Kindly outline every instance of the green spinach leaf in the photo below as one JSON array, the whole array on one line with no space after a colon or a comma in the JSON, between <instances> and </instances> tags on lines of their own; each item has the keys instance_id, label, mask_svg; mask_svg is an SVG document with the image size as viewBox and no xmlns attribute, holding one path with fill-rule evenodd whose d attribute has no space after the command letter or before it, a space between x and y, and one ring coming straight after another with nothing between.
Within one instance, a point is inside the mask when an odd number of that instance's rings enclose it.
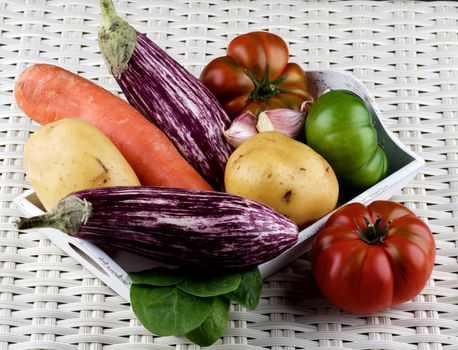
<instances>
[{"instance_id":1,"label":"green spinach leaf","mask_svg":"<svg viewBox=\"0 0 458 350\"><path fill-rule=\"evenodd\" d=\"M184 292L174 286L162 287L154 287L149 285L139 284L132 284L130 290L131 307L134 313L144 327L153 333L160 336L179 335L187 333L196 328L206 319L212 309L213 303L213 298L203 298L194 296Z\"/></svg>"},{"instance_id":2,"label":"green spinach leaf","mask_svg":"<svg viewBox=\"0 0 458 350\"><path fill-rule=\"evenodd\" d=\"M183 271L177 268L171 269L160 266L150 269L136 272L132 272L128 274L128 275L133 284L146 284L154 286L169 286L174 285L186 279L188 275Z\"/></svg>"},{"instance_id":3,"label":"green spinach leaf","mask_svg":"<svg viewBox=\"0 0 458 350\"><path fill-rule=\"evenodd\" d=\"M203 276L190 276L176 285L180 289L190 294L201 297L210 297L228 293L237 289L241 281L241 275L238 273L227 273L219 275Z\"/></svg>"},{"instance_id":4,"label":"green spinach leaf","mask_svg":"<svg viewBox=\"0 0 458 350\"><path fill-rule=\"evenodd\" d=\"M220 296L214 298L212 308L209 315L200 326L190 332L185 334L187 338L196 344L202 346L209 346L216 342L220 338L227 326L228 320L229 300Z\"/></svg>"},{"instance_id":5,"label":"green spinach leaf","mask_svg":"<svg viewBox=\"0 0 458 350\"><path fill-rule=\"evenodd\" d=\"M225 295L228 298L251 310L255 309L259 301L263 282L261 274L259 268L256 268L245 271L241 273L241 281L237 289Z\"/></svg>"}]
</instances>

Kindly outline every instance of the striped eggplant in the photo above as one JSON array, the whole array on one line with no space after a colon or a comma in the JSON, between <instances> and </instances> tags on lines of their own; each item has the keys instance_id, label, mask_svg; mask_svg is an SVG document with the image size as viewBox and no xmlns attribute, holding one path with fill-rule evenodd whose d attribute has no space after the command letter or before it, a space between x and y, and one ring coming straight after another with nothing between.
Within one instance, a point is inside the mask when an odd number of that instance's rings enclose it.
<instances>
[{"instance_id":1,"label":"striped eggplant","mask_svg":"<svg viewBox=\"0 0 458 350\"><path fill-rule=\"evenodd\" d=\"M292 221L270 208L258 202L221 192L192 190L158 187L136 186L120 186L85 190L74 193L62 199L54 209L42 215L29 218L21 218L15 223L19 230L42 227L53 227L73 236L116 248L128 250L176 266L212 269L236 270L256 266L275 257L296 243L298 236L298 227Z\"/></svg>"},{"instance_id":2,"label":"striped eggplant","mask_svg":"<svg viewBox=\"0 0 458 350\"><path fill-rule=\"evenodd\" d=\"M99 31L99 45L103 56L111 72L117 81L128 101L148 119L157 125L170 139L188 162L217 190L224 190L224 168L232 149L222 133L230 126L231 121L215 97L201 82L145 35L137 31L117 15L111 0L100 0L103 18L103 22Z\"/></svg>"}]
</instances>

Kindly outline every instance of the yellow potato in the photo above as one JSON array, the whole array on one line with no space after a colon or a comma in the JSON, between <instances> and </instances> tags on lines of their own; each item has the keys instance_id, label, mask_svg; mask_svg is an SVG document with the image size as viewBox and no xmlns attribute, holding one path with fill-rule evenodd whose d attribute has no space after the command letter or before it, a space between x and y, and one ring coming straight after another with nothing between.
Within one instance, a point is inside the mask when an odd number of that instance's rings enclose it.
<instances>
[{"instance_id":1,"label":"yellow potato","mask_svg":"<svg viewBox=\"0 0 458 350\"><path fill-rule=\"evenodd\" d=\"M232 154L227 163L225 173L225 186L228 193L259 201L270 206L295 222L300 226L305 226L317 220L333 210L337 203L339 191L338 183L335 173L326 160L308 146L274 130L257 134L240 145Z\"/></svg>"},{"instance_id":2,"label":"yellow potato","mask_svg":"<svg viewBox=\"0 0 458 350\"><path fill-rule=\"evenodd\" d=\"M98 129L85 121L77 119L64 119L43 126L34 133L25 144L24 155L24 167L25 173L45 209L49 210L62 198L72 192L85 189L109 186L128 185L140 185L138 178L128 163L113 143Z\"/></svg>"}]
</instances>

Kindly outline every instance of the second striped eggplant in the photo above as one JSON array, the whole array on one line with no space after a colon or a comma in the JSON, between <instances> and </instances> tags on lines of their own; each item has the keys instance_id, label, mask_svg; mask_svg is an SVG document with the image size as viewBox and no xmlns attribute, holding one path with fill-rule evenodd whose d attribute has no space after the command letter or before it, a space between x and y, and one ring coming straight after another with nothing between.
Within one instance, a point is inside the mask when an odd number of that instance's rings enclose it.
<instances>
[{"instance_id":1,"label":"second striped eggplant","mask_svg":"<svg viewBox=\"0 0 458 350\"><path fill-rule=\"evenodd\" d=\"M224 190L224 168L232 149L222 133L231 125L231 120L213 94L194 76L144 34L140 33L117 15L111 0L100 0L103 18L103 22L99 31L99 45L103 56L111 72L117 81L128 101L148 119L158 126L170 139L188 162L217 190Z\"/></svg>"},{"instance_id":2,"label":"second striped eggplant","mask_svg":"<svg viewBox=\"0 0 458 350\"><path fill-rule=\"evenodd\" d=\"M256 266L274 258L295 244L298 238L298 228L296 224L271 208L258 202L221 192L177 189L160 187L127 186L92 189L76 192L62 199L53 210L40 216L19 219L16 224L19 229L26 229L42 227L53 227L76 237L119 249L123 249L156 259L162 262L187 268L198 268L222 270L240 270Z\"/></svg>"}]
</instances>

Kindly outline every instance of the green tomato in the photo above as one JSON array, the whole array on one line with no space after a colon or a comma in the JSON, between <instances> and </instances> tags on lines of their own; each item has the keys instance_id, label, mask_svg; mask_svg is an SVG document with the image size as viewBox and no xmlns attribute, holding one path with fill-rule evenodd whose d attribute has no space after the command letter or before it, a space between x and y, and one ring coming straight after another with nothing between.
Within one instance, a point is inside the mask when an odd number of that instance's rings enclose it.
<instances>
[{"instance_id":1,"label":"green tomato","mask_svg":"<svg viewBox=\"0 0 458 350\"><path fill-rule=\"evenodd\" d=\"M377 142L377 133L373 125L372 116L363 100L353 92L346 90L333 90L322 95L316 100L307 115L305 126L306 143L329 162L342 184L361 189L367 189L388 175L389 163L384 150Z\"/></svg>"}]
</instances>

